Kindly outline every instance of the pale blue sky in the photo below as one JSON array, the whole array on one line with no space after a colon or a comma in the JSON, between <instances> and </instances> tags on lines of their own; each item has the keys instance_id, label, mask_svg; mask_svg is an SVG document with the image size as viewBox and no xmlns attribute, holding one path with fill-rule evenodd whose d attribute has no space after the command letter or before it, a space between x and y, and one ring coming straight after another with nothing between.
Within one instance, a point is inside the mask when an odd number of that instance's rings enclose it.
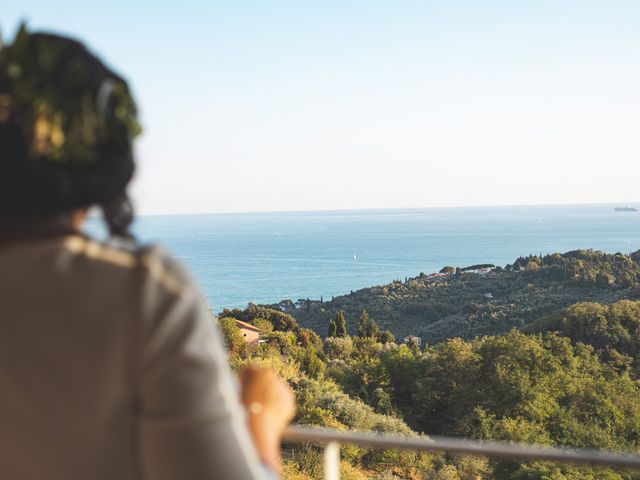
<instances>
[{"instance_id":1,"label":"pale blue sky","mask_svg":"<svg viewBox=\"0 0 640 480\"><path fill-rule=\"evenodd\" d=\"M133 191L143 213L207 212L603 202L640 202L637 185L640 172L640 2L636 0L372 1L203 1L163 2L114 0L110 2L1 0L0 22L5 40L11 38L21 18L28 19L31 29L47 29L77 35L131 81L140 105L145 132L137 147L141 168Z\"/></svg>"}]
</instances>

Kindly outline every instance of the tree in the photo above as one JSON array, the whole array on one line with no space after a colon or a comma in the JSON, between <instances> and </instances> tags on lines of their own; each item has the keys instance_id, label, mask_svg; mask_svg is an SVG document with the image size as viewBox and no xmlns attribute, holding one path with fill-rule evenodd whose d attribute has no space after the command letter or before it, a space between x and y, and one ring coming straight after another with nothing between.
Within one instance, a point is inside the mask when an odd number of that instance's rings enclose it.
<instances>
[{"instance_id":1,"label":"tree","mask_svg":"<svg viewBox=\"0 0 640 480\"><path fill-rule=\"evenodd\" d=\"M273 325L271 322L265 319L261 318L256 318L253 322L254 326L260 329L260 331L261 335L265 336L269 334L274 330Z\"/></svg>"},{"instance_id":2,"label":"tree","mask_svg":"<svg viewBox=\"0 0 640 480\"><path fill-rule=\"evenodd\" d=\"M337 314L335 324L336 322L336 336L341 337L345 337L347 336L347 332L346 321L343 310L339 310Z\"/></svg>"},{"instance_id":3,"label":"tree","mask_svg":"<svg viewBox=\"0 0 640 480\"><path fill-rule=\"evenodd\" d=\"M371 338L375 340L377 340L379 335L379 328L377 324L374 320L370 319L369 320L368 324L367 322L366 331L366 337Z\"/></svg>"},{"instance_id":4,"label":"tree","mask_svg":"<svg viewBox=\"0 0 640 480\"><path fill-rule=\"evenodd\" d=\"M447 274L450 275L455 273L455 268L451 266L444 266L439 272L439 273L443 274Z\"/></svg>"},{"instance_id":5,"label":"tree","mask_svg":"<svg viewBox=\"0 0 640 480\"><path fill-rule=\"evenodd\" d=\"M407 343L408 348L412 351L412 353L416 354L420 353L420 347L417 342L414 338L411 338Z\"/></svg>"},{"instance_id":6,"label":"tree","mask_svg":"<svg viewBox=\"0 0 640 480\"><path fill-rule=\"evenodd\" d=\"M364 338L366 336L367 328L369 321L369 316L367 311L366 310L362 310L359 321L358 331L358 335L360 338Z\"/></svg>"},{"instance_id":7,"label":"tree","mask_svg":"<svg viewBox=\"0 0 640 480\"><path fill-rule=\"evenodd\" d=\"M358 338L370 338L382 343L386 343L395 342L395 336L389 331L381 332L376 322L370 318L366 310L362 310L359 321L358 332Z\"/></svg>"},{"instance_id":8,"label":"tree","mask_svg":"<svg viewBox=\"0 0 640 480\"><path fill-rule=\"evenodd\" d=\"M326 369L325 363L320 360L314 347L310 347L305 350L305 354L302 360L302 369L309 377L318 379L323 377Z\"/></svg>"},{"instance_id":9,"label":"tree","mask_svg":"<svg viewBox=\"0 0 640 480\"><path fill-rule=\"evenodd\" d=\"M383 344L390 343L395 343L396 340L394 335L393 334L390 330L385 330L387 331L383 331L378 334L378 341Z\"/></svg>"},{"instance_id":10,"label":"tree","mask_svg":"<svg viewBox=\"0 0 640 480\"><path fill-rule=\"evenodd\" d=\"M246 344L243 338L234 318L224 317L218 321L225 345L230 356L231 357L239 357L244 358L246 355Z\"/></svg>"},{"instance_id":11,"label":"tree","mask_svg":"<svg viewBox=\"0 0 640 480\"><path fill-rule=\"evenodd\" d=\"M598 272L596 275L596 284L601 287L607 287L615 284L615 278L613 275L603 272Z\"/></svg>"},{"instance_id":12,"label":"tree","mask_svg":"<svg viewBox=\"0 0 640 480\"><path fill-rule=\"evenodd\" d=\"M328 338L332 338L337 336L337 327L336 322L333 318L329 320L328 331Z\"/></svg>"},{"instance_id":13,"label":"tree","mask_svg":"<svg viewBox=\"0 0 640 480\"><path fill-rule=\"evenodd\" d=\"M244 310L238 309L228 310L230 309L224 309L220 317L231 317L249 323L253 324L256 319L261 318L269 321L273 326L273 331L297 331L300 327L294 317L281 311L270 308L249 303L248 307Z\"/></svg>"},{"instance_id":14,"label":"tree","mask_svg":"<svg viewBox=\"0 0 640 480\"><path fill-rule=\"evenodd\" d=\"M296 334L297 344L305 348L312 347L316 349L317 351L321 351L323 343L319 335L313 331L305 328L301 328Z\"/></svg>"},{"instance_id":15,"label":"tree","mask_svg":"<svg viewBox=\"0 0 640 480\"><path fill-rule=\"evenodd\" d=\"M346 361L350 358L354 350L354 345L351 337L346 337L344 338L327 338L324 343L324 353L327 355L328 359L334 360L338 359Z\"/></svg>"}]
</instances>

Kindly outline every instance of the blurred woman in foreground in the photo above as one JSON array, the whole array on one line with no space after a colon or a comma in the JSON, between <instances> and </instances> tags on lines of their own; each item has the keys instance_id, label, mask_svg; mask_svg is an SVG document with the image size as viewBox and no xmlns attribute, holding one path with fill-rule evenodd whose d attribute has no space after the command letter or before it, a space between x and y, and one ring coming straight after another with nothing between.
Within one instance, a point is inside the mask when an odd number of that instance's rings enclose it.
<instances>
[{"instance_id":1,"label":"blurred woman in foreground","mask_svg":"<svg viewBox=\"0 0 640 480\"><path fill-rule=\"evenodd\" d=\"M12 44L0 49L0 393L0 473L8 478L32 479L259 479L272 477L278 472L280 437L294 410L293 396L287 386L266 370L248 369L240 374L240 396L234 386L219 337L189 275L161 248L136 246L128 230L134 216L125 190L134 170L131 142L139 130L135 107L125 81L102 64L78 42L49 34L28 34L23 27ZM99 206L113 238L108 242L99 243L80 232L88 207Z\"/></svg>"}]
</instances>

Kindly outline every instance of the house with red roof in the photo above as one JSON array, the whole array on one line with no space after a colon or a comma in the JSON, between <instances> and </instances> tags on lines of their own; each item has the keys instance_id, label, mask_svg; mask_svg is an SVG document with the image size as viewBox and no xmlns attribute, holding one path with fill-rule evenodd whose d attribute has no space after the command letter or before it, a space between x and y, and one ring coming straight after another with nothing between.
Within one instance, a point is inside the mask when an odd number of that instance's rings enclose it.
<instances>
[{"instance_id":1,"label":"house with red roof","mask_svg":"<svg viewBox=\"0 0 640 480\"><path fill-rule=\"evenodd\" d=\"M246 343L251 344L255 344L259 343L260 339L260 329L250 324L236 319L235 321L238 328Z\"/></svg>"}]
</instances>

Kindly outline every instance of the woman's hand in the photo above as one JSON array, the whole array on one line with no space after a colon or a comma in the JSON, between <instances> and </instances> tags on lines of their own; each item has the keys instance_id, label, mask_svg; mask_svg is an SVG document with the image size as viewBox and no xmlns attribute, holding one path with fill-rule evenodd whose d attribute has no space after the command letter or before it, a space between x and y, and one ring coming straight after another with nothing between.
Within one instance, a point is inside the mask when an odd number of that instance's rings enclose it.
<instances>
[{"instance_id":1,"label":"woman's hand","mask_svg":"<svg viewBox=\"0 0 640 480\"><path fill-rule=\"evenodd\" d=\"M253 366L247 366L239 372L239 379L241 387L240 398L242 403L247 411L247 423L258 453L263 462L277 472L280 470L280 446L282 433L295 414L295 402L293 393L287 384L279 378L273 371Z\"/></svg>"}]
</instances>

